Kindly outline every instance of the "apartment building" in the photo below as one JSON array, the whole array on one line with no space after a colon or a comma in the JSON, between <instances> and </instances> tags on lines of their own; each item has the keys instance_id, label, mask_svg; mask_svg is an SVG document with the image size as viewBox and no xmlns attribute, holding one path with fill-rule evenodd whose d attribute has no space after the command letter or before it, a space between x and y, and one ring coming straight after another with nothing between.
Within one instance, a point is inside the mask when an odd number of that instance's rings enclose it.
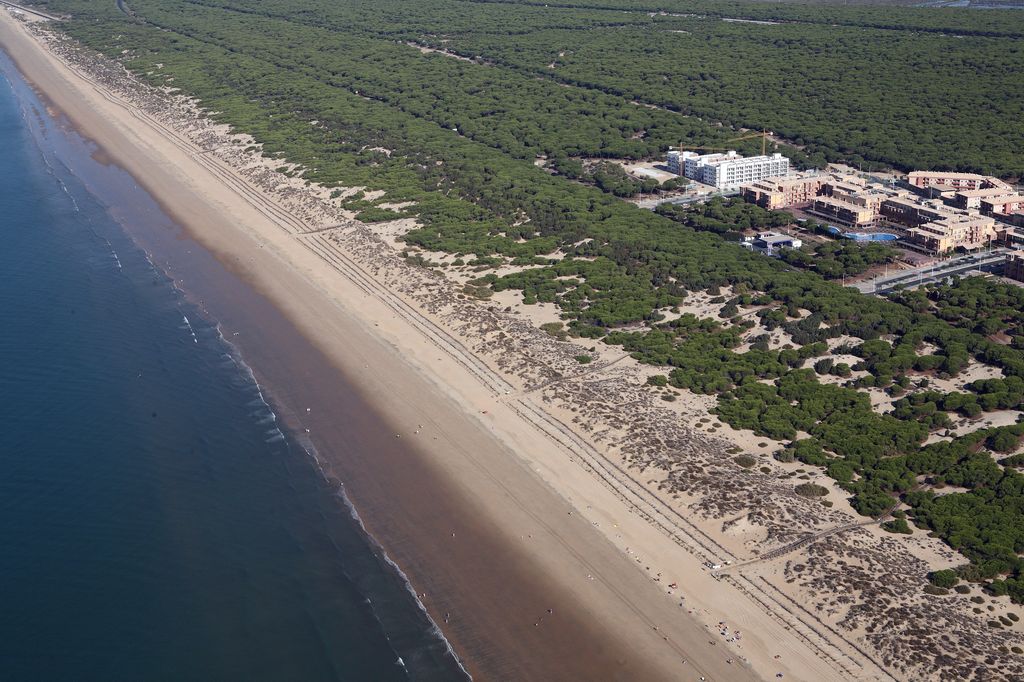
<instances>
[{"instance_id":1,"label":"apartment building","mask_svg":"<svg viewBox=\"0 0 1024 682\"><path fill-rule=\"evenodd\" d=\"M835 222L850 226L861 226L872 222L876 215L875 209L871 207L855 204L829 196L818 196L813 203L810 212Z\"/></svg>"},{"instance_id":2,"label":"apartment building","mask_svg":"<svg viewBox=\"0 0 1024 682\"><path fill-rule=\"evenodd\" d=\"M959 211L945 207L938 201L916 201L902 197L891 197L882 202L879 213L892 222L908 226L906 233L907 240L935 253L940 253L959 248L970 250L986 246L999 237L995 220L988 216L979 215L977 211Z\"/></svg>"},{"instance_id":3,"label":"apartment building","mask_svg":"<svg viewBox=\"0 0 1024 682\"><path fill-rule=\"evenodd\" d=\"M686 177L721 190L735 189L741 185L771 177L789 175L789 159L778 153L762 156L744 157L733 151L723 153L701 155L687 151L679 152L668 153L667 160L669 170Z\"/></svg>"},{"instance_id":4,"label":"apartment building","mask_svg":"<svg viewBox=\"0 0 1024 682\"><path fill-rule=\"evenodd\" d=\"M926 223L906 231L906 239L934 253L943 253L959 248L970 250L982 248L991 244L998 236L993 219L983 216L960 216L961 220L946 218Z\"/></svg>"},{"instance_id":5,"label":"apartment building","mask_svg":"<svg viewBox=\"0 0 1024 682\"><path fill-rule=\"evenodd\" d=\"M986 198L1002 196L1006 194L1006 190L998 187L986 187L988 188L969 190L959 190L954 193L951 202L956 207L962 209L980 209L982 199Z\"/></svg>"},{"instance_id":6,"label":"apartment building","mask_svg":"<svg viewBox=\"0 0 1024 682\"><path fill-rule=\"evenodd\" d=\"M938 200L926 201L917 200L906 197L891 197L884 200L879 207L879 212L890 221L911 227L915 227L930 222L947 218L953 218L961 214L957 211L947 208Z\"/></svg>"},{"instance_id":7,"label":"apartment building","mask_svg":"<svg viewBox=\"0 0 1024 682\"><path fill-rule=\"evenodd\" d=\"M870 209L877 212L883 200L893 194L868 185L858 178L841 177L823 185L822 194L846 203Z\"/></svg>"},{"instance_id":8,"label":"apartment building","mask_svg":"<svg viewBox=\"0 0 1024 682\"><path fill-rule=\"evenodd\" d=\"M791 177L769 177L744 186L742 190L744 200L748 202L769 210L776 210L792 206L810 203L815 199L828 176L820 173L808 174L810 175Z\"/></svg>"},{"instance_id":9,"label":"apartment building","mask_svg":"<svg viewBox=\"0 0 1024 682\"><path fill-rule=\"evenodd\" d=\"M683 152L672 150L667 153L666 158L666 165L669 171L677 175L684 175Z\"/></svg>"},{"instance_id":10,"label":"apartment building","mask_svg":"<svg viewBox=\"0 0 1024 682\"><path fill-rule=\"evenodd\" d=\"M1017 194L1003 194L1003 195L991 197L985 197L980 200L980 210L983 215L998 216L1007 216L1024 211L1024 196Z\"/></svg>"},{"instance_id":11,"label":"apartment building","mask_svg":"<svg viewBox=\"0 0 1024 682\"><path fill-rule=\"evenodd\" d=\"M1000 240L1004 246L1024 251L1024 227L1013 226L1015 227L1008 227L1000 234Z\"/></svg>"},{"instance_id":12,"label":"apartment building","mask_svg":"<svg viewBox=\"0 0 1024 682\"><path fill-rule=\"evenodd\" d=\"M1024 282L1024 252L1017 252L1008 255L1004 272L1004 275L1015 280Z\"/></svg>"},{"instance_id":13,"label":"apartment building","mask_svg":"<svg viewBox=\"0 0 1024 682\"><path fill-rule=\"evenodd\" d=\"M992 187L1000 187L1005 190L1012 191L1012 186L994 177L970 173L937 172L929 171L911 171L907 177L907 181L911 186L924 189L933 188L959 190L974 190Z\"/></svg>"},{"instance_id":14,"label":"apartment building","mask_svg":"<svg viewBox=\"0 0 1024 682\"><path fill-rule=\"evenodd\" d=\"M867 225L875 220L880 206L884 199L893 194L860 178L848 175L833 175L828 181L822 184L820 195L815 199L810 211L831 221L854 227Z\"/></svg>"}]
</instances>

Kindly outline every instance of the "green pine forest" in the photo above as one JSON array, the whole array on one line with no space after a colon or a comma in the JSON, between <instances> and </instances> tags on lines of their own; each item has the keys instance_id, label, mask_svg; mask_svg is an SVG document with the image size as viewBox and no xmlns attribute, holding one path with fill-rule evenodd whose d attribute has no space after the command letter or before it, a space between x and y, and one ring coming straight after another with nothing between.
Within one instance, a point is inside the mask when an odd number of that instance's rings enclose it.
<instances>
[{"instance_id":1,"label":"green pine forest","mask_svg":"<svg viewBox=\"0 0 1024 682\"><path fill-rule=\"evenodd\" d=\"M776 457L820 467L848 492L857 512L882 517L901 502L917 532L933 532L966 556L953 579L980 582L990 591L1024 602L1024 423L952 433L953 419L977 420L997 410L1022 409L1024 381L1024 290L981 279L965 279L875 299L832 282L892 258L890 250L836 243L777 260L750 253L733 243L742 229L777 226L786 217L734 202L717 201L691 209L642 210L617 198L631 192L624 179L601 166L586 172L574 160L651 158L678 144L719 146L746 128L768 128L798 147L782 149L805 166L840 160L859 165L972 170L1012 177L1023 175L1024 14L1003 11L670 0L486 1L464 0L127 0L124 13L113 0L47 0L38 4L69 17L60 27L83 43L120 61L146 81L192 94L217 119L254 136L267 154L298 165L309 182L385 191L372 202L360 193L345 201L368 222L415 215L419 226L405 236L411 261L423 262L421 250L454 253L479 271L474 289L519 290L525 302L557 304L571 336L622 346L640 361L663 367L651 391L684 390L716 396L720 420L782 442ZM696 291L709 291L725 304L715 320L674 314L674 309ZM742 351L741 335L756 324L786 331L793 343L775 350L761 337ZM1001 377L969 382L959 378L973 361L1001 369ZM881 414L871 407L867 389L883 390L895 399L893 411ZM958 390L943 393L930 385L937 379L954 379ZM521 271L500 277L491 270L502 263L522 265ZM857 362L833 362L833 353L856 356ZM399 213L379 204L409 202ZM829 340L851 339L830 352Z\"/></svg>"}]
</instances>

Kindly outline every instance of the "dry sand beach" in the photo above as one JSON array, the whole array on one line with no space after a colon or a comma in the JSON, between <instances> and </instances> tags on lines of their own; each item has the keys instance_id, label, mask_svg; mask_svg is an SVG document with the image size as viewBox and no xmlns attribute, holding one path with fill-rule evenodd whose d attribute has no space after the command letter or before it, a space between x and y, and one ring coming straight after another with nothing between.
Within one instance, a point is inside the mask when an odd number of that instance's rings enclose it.
<instances>
[{"instance_id":1,"label":"dry sand beach","mask_svg":"<svg viewBox=\"0 0 1024 682\"><path fill-rule=\"evenodd\" d=\"M939 602L921 595L926 571L957 563L944 545L919 533L911 540L895 539L853 512L834 489L831 509L795 494L787 475L800 467L770 460L775 443L717 425L707 398L683 394L670 404L642 385L651 372L612 347L596 347L594 363L580 366L573 358L585 349L546 335L515 300L477 301L460 296L461 284L405 262L394 247L402 225L363 225L340 213L323 190L274 172L269 162L244 151L251 141L202 118L189 101L136 83L119 66L85 53L45 29L0 12L0 43L30 82L113 162L133 175L195 239L272 305L281 322L269 323L249 346L244 328L238 343L300 428L308 428L326 469L341 479L371 532L382 541L473 673L484 679L755 679L937 679L975 669L991 650L1021 641L1019 630L987 631L964 594ZM332 443L344 442L344 425L330 416L362 399L376 407L380 437L361 444L373 457L358 463L332 459ZM760 469L735 465L731 447L756 456ZM230 302L210 297L210 314L231 317ZM1024 668L999 665L990 677L1020 678ZM342 377L363 395L341 396L331 389ZM695 296L693 313L713 314L713 305ZM1007 609L1007 602L994 600L990 613Z\"/></svg>"}]
</instances>

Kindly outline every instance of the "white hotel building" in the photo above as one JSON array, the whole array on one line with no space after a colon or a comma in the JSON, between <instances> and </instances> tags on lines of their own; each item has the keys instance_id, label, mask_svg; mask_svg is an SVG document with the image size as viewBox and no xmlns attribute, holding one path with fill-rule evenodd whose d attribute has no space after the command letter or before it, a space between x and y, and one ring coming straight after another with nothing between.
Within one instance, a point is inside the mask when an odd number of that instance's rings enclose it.
<instances>
[{"instance_id":1,"label":"white hotel building","mask_svg":"<svg viewBox=\"0 0 1024 682\"><path fill-rule=\"evenodd\" d=\"M667 156L667 164L670 171L721 190L735 189L741 185L771 177L786 176L789 172L789 159L778 152L768 156L743 157L734 151L723 153L701 155L688 151L670 151Z\"/></svg>"}]
</instances>

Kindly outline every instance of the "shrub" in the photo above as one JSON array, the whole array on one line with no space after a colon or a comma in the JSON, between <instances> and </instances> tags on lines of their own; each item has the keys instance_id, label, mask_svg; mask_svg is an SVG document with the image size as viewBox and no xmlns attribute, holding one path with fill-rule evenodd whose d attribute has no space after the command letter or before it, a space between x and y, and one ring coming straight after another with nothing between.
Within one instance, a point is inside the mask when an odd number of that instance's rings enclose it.
<instances>
[{"instance_id":1,"label":"shrub","mask_svg":"<svg viewBox=\"0 0 1024 682\"><path fill-rule=\"evenodd\" d=\"M366 223L385 222L395 220L406 217L406 214L374 206L370 206L361 211L357 214L356 219L361 222Z\"/></svg>"},{"instance_id":2,"label":"shrub","mask_svg":"<svg viewBox=\"0 0 1024 682\"><path fill-rule=\"evenodd\" d=\"M997 452L1005 453L1013 451L1017 446L1019 442L1019 437L1007 430L1001 430L988 438L986 443L989 448Z\"/></svg>"},{"instance_id":3,"label":"shrub","mask_svg":"<svg viewBox=\"0 0 1024 682\"><path fill-rule=\"evenodd\" d=\"M575 356L575 359L578 363L583 364L587 364L593 361L592 356L585 354Z\"/></svg>"},{"instance_id":4,"label":"shrub","mask_svg":"<svg viewBox=\"0 0 1024 682\"><path fill-rule=\"evenodd\" d=\"M734 458L734 461L740 466L744 468L750 468L754 466L757 462L756 458L752 456L744 454L745 455L740 455Z\"/></svg>"},{"instance_id":5,"label":"shrub","mask_svg":"<svg viewBox=\"0 0 1024 682\"><path fill-rule=\"evenodd\" d=\"M475 286L468 284L463 288L463 292L468 296L482 300L489 299L493 294L493 290L485 286Z\"/></svg>"},{"instance_id":6,"label":"shrub","mask_svg":"<svg viewBox=\"0 0 1024 682\"><path fill-rule=\"evenodd\" d=\"M948 569L931 572L928 576L929 582L934 586L941 588L951 588L959 582L959 578L954 570Z\"/></svg>"},{"instance_id":7,"label":"shrub","mask_svg":"<svg viewBox=\"0 0 1024 682\"><path fill-rule=\"evenodd\" d=\"M540 328L549 335L559 340L565 340L567 337L567 332L563 327L563 322L550 322L540 325Z\"/></svg>"},{"instance_id":8,"label":"shrub","mask_svg":"<svg viewBox=\"0 0 1024 682\"><path fill-rule=\"evenodd\" d=\"M794 451L790 448L786 448L775 452L773 456L777 461L787 463L795 461Z\"/></svg>"},{"instance_id":9,"label":"shrub","mask_svg":"<svg viewBox=\"0 0 1024 682\"><path fill-rule=\"evenodd\" d=\"M812 483L804 483L796 486L795 490L798 495L810 498L824 496L828 494L828 489L822 486Z\"/></svg>"},{"instance_id":10,"label":"shrub","mask_svg":"<svg viewBox=\"0 0 1024 682\"><path fill-rule=\"evenodd\" d=\"M891 521L882 524L883 531L884 530L891 533L904 534L913 534L907 523L906 518L896 518Z\"/></svg>"}]
</instances>

